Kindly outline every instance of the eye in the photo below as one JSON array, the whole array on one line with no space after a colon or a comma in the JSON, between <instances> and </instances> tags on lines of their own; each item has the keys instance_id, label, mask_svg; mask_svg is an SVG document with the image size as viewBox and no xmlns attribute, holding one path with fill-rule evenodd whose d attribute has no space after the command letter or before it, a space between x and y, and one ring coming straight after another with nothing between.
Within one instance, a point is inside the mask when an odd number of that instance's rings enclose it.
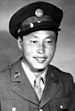
<instances>
[{"instance_id":1,"label":"eye","mask_svg":"<svg viewBox=\"0 0 75 111\"><path fill-rule=\"evenodd\" d=\"M44 42L48 44L49 44L53 42L53 40L49 39L48 39Z\"/></svg>"},{"instance_id":2,"label":"eye","mask_svg":"<svg viewBox=\"0 0 75 111\"><path fill-rule=\"evenodd\" d=\"M38 43L38 41L36 40L31 40L30 42L34 44Z\"/></svg>"}]
</instances>

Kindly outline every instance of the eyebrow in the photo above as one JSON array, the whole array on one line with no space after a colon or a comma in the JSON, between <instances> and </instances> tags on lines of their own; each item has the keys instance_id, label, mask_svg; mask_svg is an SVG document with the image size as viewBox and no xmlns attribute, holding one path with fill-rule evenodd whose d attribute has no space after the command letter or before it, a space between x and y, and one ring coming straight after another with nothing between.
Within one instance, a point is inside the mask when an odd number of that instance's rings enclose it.
<instances>
[{"instance_id":1,"label":"eyebrow","mask_svg":"<svg viewBox=\"0 0 75 111\"><path fill-rule=\"evenodd\" d=\"M46 37L46 39L52 39L56 37L54 37L50 35L51 36Z\"/></svg>"},{"instance_id":2,"label":"eyebrow","mask_svg":"<svg viewBox=\"0 0 75 111\"><path fill-rule=\"evenodd\" d=\"M46 38L46 39L51 38L56 38L51 35L48 35ZM34 37L35 38L39 38L35 35L33 35L32 38Z\"/></svg>"},{"instance_id":3,"label":"eyebrow","mask_svg":"<svg viewBox=\"0 0 75 111\"><path fill-rule=\"evenodd\" d=\"M38 37L34 35L31 37L37 38L38 38Z\"/></svg>"},{"instance_id":4,"label":"eyebrow","mask_svg":"<svg viewBox=\"0 0 75 111\"><path fill-rule=\"evenodd\" d=\"M34 38L39 38L37 36L33 35ZM50 36L52 35L48 36L45 38L49 38L53 36Z\"/></svg>"}]
</instances>

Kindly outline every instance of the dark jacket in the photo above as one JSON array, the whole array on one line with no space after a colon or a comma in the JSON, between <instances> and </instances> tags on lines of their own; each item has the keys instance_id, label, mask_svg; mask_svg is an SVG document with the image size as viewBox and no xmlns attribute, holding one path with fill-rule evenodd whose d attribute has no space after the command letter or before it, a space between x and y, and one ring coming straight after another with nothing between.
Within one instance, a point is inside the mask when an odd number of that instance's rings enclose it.
<instances>
[{"instance_id":1,"label":"dark jacket","mask_svg":"<svg viewBox=\"0 0 75 111\"><path fill-rule=\"evenodd\" d=\"M20 60L18 61L12 65L1 71L0 72L0 111L75 111L73 108L74 106L73 99L74 99L73 95L74 85L72 76L69 74L61 71L55 67L50 65L49 66L47 73L46 81L46 85L43 93L41 101L39 101L35 93L33 88L32 87L23 70L21 65L21 61Z\"/></svg>"}]
</instances>

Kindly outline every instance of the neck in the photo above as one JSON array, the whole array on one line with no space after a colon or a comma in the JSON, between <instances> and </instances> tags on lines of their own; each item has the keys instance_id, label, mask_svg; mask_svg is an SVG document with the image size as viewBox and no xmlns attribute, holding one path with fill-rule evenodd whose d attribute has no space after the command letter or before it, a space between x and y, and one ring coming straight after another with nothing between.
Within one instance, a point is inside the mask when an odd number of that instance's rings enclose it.
<instances>
[{"instance_id":1,"label":"neck","mask_svg":"<svg viewBox=\"0 0 75 111\"><path fill-rule=\"evenodd\" d=\"M42 74L47 72L47 68L42 69L38 69L30 68L27 63L23 60L22 60L25 65L36 77L42 75Z\"/></svg>"}]
</instances>

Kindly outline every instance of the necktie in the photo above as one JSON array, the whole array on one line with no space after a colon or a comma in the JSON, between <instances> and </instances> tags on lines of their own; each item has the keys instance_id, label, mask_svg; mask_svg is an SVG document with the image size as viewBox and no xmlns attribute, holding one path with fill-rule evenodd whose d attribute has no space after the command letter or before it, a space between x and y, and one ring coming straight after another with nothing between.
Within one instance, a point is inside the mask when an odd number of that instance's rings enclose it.
<instances>
[{"instance_id":1,"label":"necktie","mask_svg":"<svg viewBox=\"0 0 75 111\"><path fill-rule=\"evenodd\" d=\"M41 100L41 97L43 92L40 84L41 82L41 78L39 77L38 76L34 82L34 89L37 95L39 100Z\"/></svg>"}]
</instances>

